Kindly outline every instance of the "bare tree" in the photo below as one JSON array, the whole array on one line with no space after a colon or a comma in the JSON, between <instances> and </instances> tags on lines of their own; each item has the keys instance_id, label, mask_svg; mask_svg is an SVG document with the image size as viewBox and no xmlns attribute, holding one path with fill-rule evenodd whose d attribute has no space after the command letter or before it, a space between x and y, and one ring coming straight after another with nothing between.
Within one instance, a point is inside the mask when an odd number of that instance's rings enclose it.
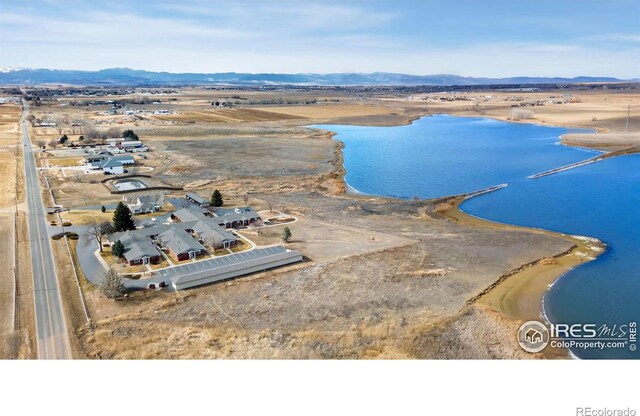
<instances>
[{"instance_id":1,"label":"bare tree","mask_svg":"<svg viewBox=\"0 0 640 416\"><path fill-rule=\"evenodd\" d=\"M106 132L106 136L108 136L108 138L117 138L122 137L122 132L120 128L116 127L110 127Z\"/></svg>"},{"instance_id":2,"label":"bare tree","mask_svg":"<svg viewBox=\"0 0 640 416\"><path fill-rule=\"evenodd\" d=\"M83 135L85 138L85 140L92 141L97 140L95 139L99 138L100 133L99 132L92 124L86 123L83 127Z\"/></svg>"},{"instance_id":3,"label":"bare tree","mask_svg":"<svg viewBox=\"0 0 640 416\"><path fill-rule=\"evenodd\" d=\"M52 117L52 121L55 123L58 134L62 134L65 122L64 116L56 115Z\"/></svg>"},{"instance_id":4,"label":"bare tree","mask_svg":"<svg viewBox=\"0 0 640 416\"><path fill-rule=\"evenodd\" d=\"M242 197L243 202L246 207L248 204L249 198L248 194L244 194Z\"/></svg>"},{"instance_id":5,"label":"bare tree","mask_svg":"<svg viewBox=\"0 0 640 416\"><path fill-rule=\"evenodd\" d=\"M512 108L510 114L510 118L515 120L519 120L530 119L534 117L534 113L532 110L522 109Z\"/></svg>"},{"instance_id":6,"label":"bare tree","mask_svg":"<svg viewBox=\"0 0 640 416\"><path fill-rule=\"evenodd\" d=\"M104 236L113 232L114 230L112 225L108 222L104 222L100 223L94 218L90 218L89 223L89 228L88 233L95 239L99 246L100 252L102 252L103 248L102 241Z\"/></svg>"},{"instance_id":7,"label":"bare tree","mask_svg":"<svg viewBox=\"0 0 640 416\"><path fill-rule=\"evenodd\" d=\"M58 146L58 142L54 139L53 139L47 143L49 147L54 149Z\"/></svg>"},{"instance_id":8,"label":"bare tree","mask_svg":"<svg viewBox=\"0 0 640 416\"><path fill-rule=\"evenodd\" d=\"M266 202L268 206L269 212L272 213L273 211L273 202L270 200L266 200Z\"/></svg>"},{"instance_id":9,"label":"bare tree","mask_svg":"<svg viewBox=\"0 0 640 416\"><path fill-rule=\"evenodd\" d=\"M46 146L46 142L43 140L38 140L36 143L39 148L41 149L45 147Z\"/></svg>"},{"instance_id":10,"label":"bare tree","mask_svg":"<svg viewBox=\"0 0 640 416\"><path fill-rule=\"evenodd\" d=\"M118 272L111 268L109 268L104 274L103 282L101 286L102 292L107 298L112 299L116 299L122 297L126 292L121 276Z\"/></svg>"}]
</instances>

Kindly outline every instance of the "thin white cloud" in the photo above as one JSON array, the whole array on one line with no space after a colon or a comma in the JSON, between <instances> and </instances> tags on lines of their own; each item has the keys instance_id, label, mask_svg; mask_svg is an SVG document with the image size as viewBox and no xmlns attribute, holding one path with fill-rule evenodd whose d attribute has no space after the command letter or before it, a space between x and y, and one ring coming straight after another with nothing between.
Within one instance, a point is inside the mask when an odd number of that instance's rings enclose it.
<instances>
[{"instance_id":1,"label":"thin white cloud","mask_svg":"<svg viewBox=\"0 0 640 416\"><path fill-rule=\"evenodd\" d=\"M399 35L394 30L403 23L400 12L376 11L366 7L366 2L349 5L297 2L257 2L248 7L245 2L219 2L214 5L200 1L185 5L166 2L154 2L144 12L120 3L113 3L108 7L65 8L64 2L58 4L58 9L45 13L37 13L23 6L9 8L0 15L0 66L93 69L128 66L132 68L178 72L372 72L379 71L421 74L446 73L475 76L511 76L520 75L545 76L603 75L633 78L640 76L640 35L629 33L606 34L590 40L488 43L479 38L447 47L438 46L429 39L448 36L446 33L408 34ZM619 42L612 48L605 42Z\"/></svg>"}]
</instances>

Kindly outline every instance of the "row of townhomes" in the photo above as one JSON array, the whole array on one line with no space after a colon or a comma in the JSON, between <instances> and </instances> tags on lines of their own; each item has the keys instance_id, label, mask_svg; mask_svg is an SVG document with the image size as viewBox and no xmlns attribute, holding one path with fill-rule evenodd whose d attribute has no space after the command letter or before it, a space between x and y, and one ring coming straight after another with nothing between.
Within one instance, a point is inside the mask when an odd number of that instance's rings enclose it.
<instances>
[{"instance_id":1,"label":"row of townhomes","mask_svg":"<svg viewBox=\"0 0 640 416\"><path fill-rule=\"evenodd\" d=\"M154 270L153 276L148 283L149 288L162 288L170 285L176 291L303 261L303 256L299 251L287 249L281 246L273 246L261 248L254 247L233 253L230 249L238 245L239 241L233 230L262 223L259 214L250 207L228 208L209 207L208 201L194 193L189 193L183 200L186 206L158 217L140 222L140 227L134 230L110 234L107 239L112 246L119 240L124 246L124 258L129 266L157 264L165 257L171 260L172 265ZM157 212L163 205L163 193L125 197L123 199L134 213Z\"/></svg>"},{"instance_id":2,"label":"row of townhomes","mask_svg":"<svg viewBox=\"0 0 640 416\"><path fill-rule=\"evenodd\" d=\"M167 223L154 224L134 230L112 234L108 237L111 244L121 241L125 247L124 256L129 265L157 263L161 260L160 250L164 251L176 262L200 257L211 251L231 248L237 244L238 238L229 229L250 225L260 220L259 215L249 207L223 210L219 209L210 210L200 206L193 204L174 211ZM156 194L122 198L134 213L155 212L162 206L162 193Z\"/></svg>"}]
</instances>

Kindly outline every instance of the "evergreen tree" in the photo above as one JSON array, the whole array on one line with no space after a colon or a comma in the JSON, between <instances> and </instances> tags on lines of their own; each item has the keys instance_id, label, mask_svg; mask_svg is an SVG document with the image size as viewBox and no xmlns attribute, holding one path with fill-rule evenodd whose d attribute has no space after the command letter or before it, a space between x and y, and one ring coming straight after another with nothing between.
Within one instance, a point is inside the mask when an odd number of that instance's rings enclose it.
<instances>
[{"instance_id":1,"label":"evergreen tree","mask_svg":"<svg viewBox=\"0 0 640 416\"><path fill-rule=\"evenodd\" d=\"M127 139L128 140L139 140L139 138L137 134L132 130L130 129L128 129L123 132L123 138Z\"/></svg>"},{"instance_id":2,"label":"evergreen tree","mask_svg":"<svg viewBox=\"0 0 640 416\"><path fill-rule=\"evenodd\" d=\"M103 204L103 206L101 206L101 212L104 213L106 212L106 208Z\"/></svg>"},{"instance_id":3,"label":"evergreen tree","mask_svg":"<svg viewBox=\"0 0 640 416\"><path fill-rule=\"evenodd\" d=\"M113 244L112 249L112 255L116 257L123 257L125 248L123 243L119 240Z\"/></svg>"},{"instance_id":4,"label":"evergreen tree","mask_svg":"<svg viewBox=\"0 0 640 416\"><path fill-rule=\"evenodd\" d=\"M219 190L216 189L213 193L210 202L212 206L217 207L221 207L224 203L222 195Z\"/></svg>"},{"instance_id":5,"label":"evergreen tree","mask_svg":"<svg viewBox=\"0 0 640 416\"><path fill-rule=\"evenodd\" d=\"M131 230L135 229L135 226L130 209L120 200L114 212L113 219L113 224L116 232Z\"/></svg>"}]
</instances>

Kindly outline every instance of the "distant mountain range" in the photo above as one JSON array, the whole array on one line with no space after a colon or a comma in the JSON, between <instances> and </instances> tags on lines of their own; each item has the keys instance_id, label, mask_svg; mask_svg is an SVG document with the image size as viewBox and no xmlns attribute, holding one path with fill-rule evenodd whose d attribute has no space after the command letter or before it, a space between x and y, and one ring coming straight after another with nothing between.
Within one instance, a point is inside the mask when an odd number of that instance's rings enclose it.
<instances>
[{"instance_id":1,"label":"distant mountain range","mask_svg":"<svg viewBox=\"0 0 640 416\"><path fill-rule=\"evenodd\" d=\"M120 68L105 69L97 71L36 69L20 69L0 68L0 84L21 85L52 84L95 85L125 85L129 86L162 85L294 85L339 86L422 85L440 86L457 85L534 84L545 84L636 81L639 79L623 80L611 77L595 77L581 76L572 78L552 77L530 77L486 78L466 77L447 74L429 75L414 75L381 72L369 73L342 73L320 74L303 73L295 74L261 73L237 73L233 72L204 74L200 73L180 73L158 72Z\"/></svg>"}]
</instances>

